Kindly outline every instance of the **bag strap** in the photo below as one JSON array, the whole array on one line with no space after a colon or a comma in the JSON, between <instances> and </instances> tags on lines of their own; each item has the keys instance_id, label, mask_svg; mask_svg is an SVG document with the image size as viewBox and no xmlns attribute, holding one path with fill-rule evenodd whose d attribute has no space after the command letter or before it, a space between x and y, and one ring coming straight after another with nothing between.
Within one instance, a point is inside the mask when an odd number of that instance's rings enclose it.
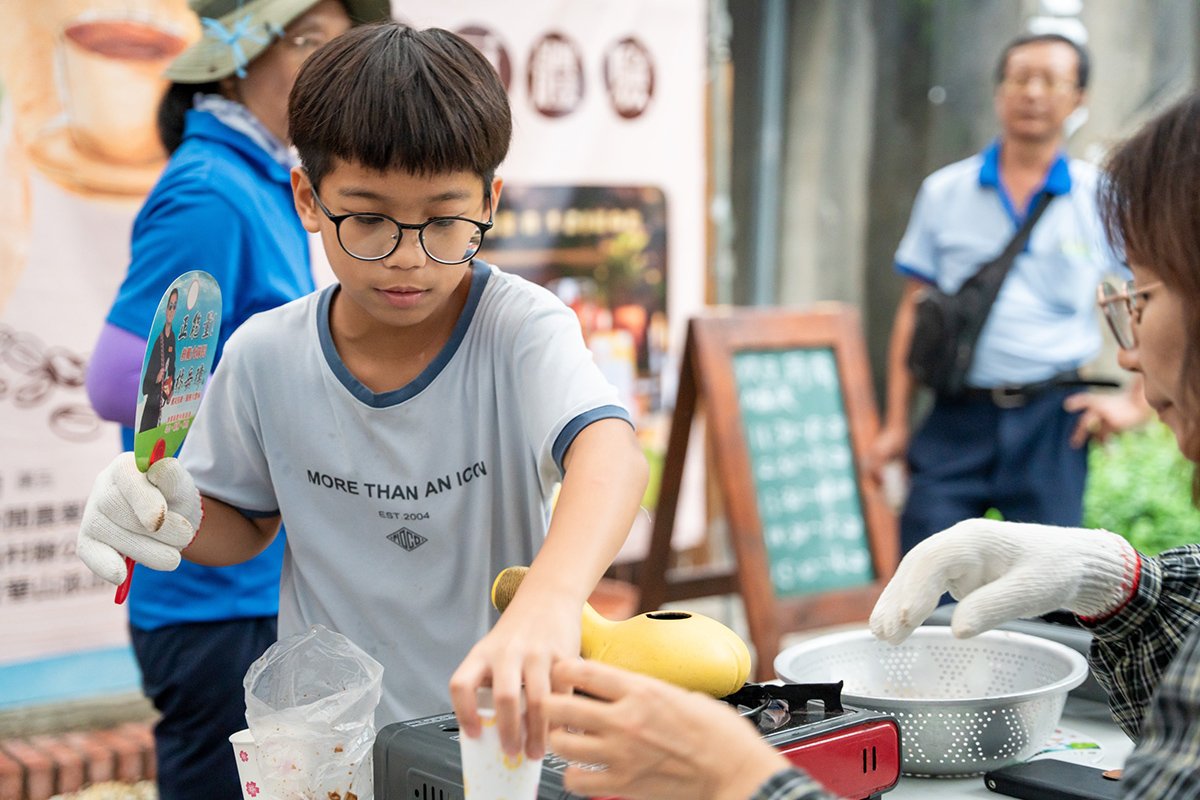
<instances>
[{"instance_id":1,"label":"bag strap","mask_svg":"<svg viewBox=\"0 0 1200 800\"><path fill-rule=\"evenodd\" d=\"M989 295L987 306L988 310L998 294L1001 285L1015 261L1017 254L1025 247L1034 226L1053 198L1049 192L1043 191L1038 194L1030 211L1006 247L996 258L982 266L968 281L983 284Z\"/></svg>"},{"instance_id":2,"label":"bag strap","mask_svg":"<svg viewBox=\"0 0 1200 800\"><path fill-rule=\"evenodd\" d=\"M999 293L1003 282L1015 261L1016 255L1025 247L1034 226L1054 196L1042 190L1037 196L1029 213L1000 255L984 265L964 283L958 293L964 292L970 287L979 292L981 302L971 309L971 314L961 321L962 327L959 332L957 344L960 359L966 358L966 363L961 365L964 380L974 353L974 348Z\"/></svg>"}]
</instances>

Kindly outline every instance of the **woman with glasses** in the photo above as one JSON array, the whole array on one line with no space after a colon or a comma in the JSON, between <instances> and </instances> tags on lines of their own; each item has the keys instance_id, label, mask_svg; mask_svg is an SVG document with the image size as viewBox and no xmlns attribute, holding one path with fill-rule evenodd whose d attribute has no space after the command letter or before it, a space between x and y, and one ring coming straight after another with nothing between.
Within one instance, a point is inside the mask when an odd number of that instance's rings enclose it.
<instances>
[{"instance_id":1,"label":"woman with glasses","mask_svg":"<svg viewBox=\"0 0 1200 800\"><path fill-rule=\"evenodd\" d=\"M1008 620L1064 609L1074 612L1094 637L1089 663L1108 692L1114 718L1137 743L1123 773L1124 796L1132 798L1200 798L1200 567L1200 544L1180 547L1150 558L1137 553L1124 539L1110 532L970 519L936 535L909 553L882 595L871 618L872 629L880 638L899 643L932 612L942 591L951 591L960 601L951 623L956 636L971 636ZM1118 363L1142 378L1147 403L1173 432L1184 456L1200 464L1200 96L1192 96L1157 117L1111 156L1100 200L1107 232L1116 247L1123 248L1134 277L1125 286L1101 285L1098 300L1120 348ZM1193 480L1193 496L1200 501L1200 471Z\"/></svg>"},{"instance_id":2,"label":"woman with glasses","mask_svg":"<svg viewBox=\"0 0 1200 800\"><path fill-rule=\"evenodd\" d=\"M100 416L123 424L123 449L131 450L138 389L160 396L172 382L174 341L160 342L173 353L153 357L168 365L160 378L154 369L145 388L138 383L147 334L163 291L179 274L199 268L213 274L222 289L222 327L217 345L218 361L228 336L250 316L305 295L315 289L307 236L293 208L289 171L295 160L288 145L287 98L301 64L319 47L358 23L388 18L388 0L190 0L204 35L171 64L165 74L172 82L158 109L159 136L172 157L134 222L129 267L92 355L87 381L88 395ZM186 563L174 574L140 569L128 597L131 639L143 678L143 689L162 715L155 729L158 790L162 800L242 797L227 737L245 726L243 677L249 665L275 640L283 538L247 564L218 568ZM146 401L153 413L142 424L157 424L158 403Z\"/></svg>"},{"instance_id":3,"label":"woman with glasses","mask_svg":"<svg viewBox=\"0 0 1200 800\"><path fill-rule=\"evenodd\" d=\"M1114 717L1137 743L1119 784L1124 797L1183 800L1200 795L1200 544L1177 548L1154 558L1142 557L1120 537L1110 532L984 520L965 521L920 543L905 558L871 614L872 632L898 644L928 617L946 590L960 599L951 624L956 636L967 637L1009 620L1069 608L1094 635L1091 668L1108 691ZM1123 286L1101 286L1100 305L1121 348L1119 363L1143 379L1147 401L1176 435L1180 449L1192 462L1200 462L1200 96L1192 97L1159 116L1112 155L1101 201L1109 238L1124 249L1135 279ZM827 800L831 796L771 747L727 705L608 665L565 660L555 666L555 683L582 690L582 694L552 696L546 703L546 715L555 727L547 746L560 757L608 768L567 767L564 788L580 795L690 800ZM1200 472L1194 491L1200 499Z\"/></svg>"}]
</instances>

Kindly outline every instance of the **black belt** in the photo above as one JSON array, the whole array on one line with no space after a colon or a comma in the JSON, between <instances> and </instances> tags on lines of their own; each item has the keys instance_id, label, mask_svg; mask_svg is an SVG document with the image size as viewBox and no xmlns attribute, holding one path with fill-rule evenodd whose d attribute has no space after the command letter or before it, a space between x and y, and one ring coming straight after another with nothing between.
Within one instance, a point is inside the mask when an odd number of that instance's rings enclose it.
<instances>
[{"instance_id":1,"label":"black belt","mask_svg":"<svg viewBox=\"0 0 1200 800\"><path fill-rule=\"evenodd\" d=\"M967 387L957 396L949 398L950 402L988 400L999 408L1016 408L1024 405L1035 396L1050 390L1062 388L1086 388L1091 387L1116 388L1120 386L1119 382L1109 379L1083 379L1077 370L1071 370L1054 376L1045 380L1028 384L1007 384L994 387Z\"/></svg>"}]
</instances>

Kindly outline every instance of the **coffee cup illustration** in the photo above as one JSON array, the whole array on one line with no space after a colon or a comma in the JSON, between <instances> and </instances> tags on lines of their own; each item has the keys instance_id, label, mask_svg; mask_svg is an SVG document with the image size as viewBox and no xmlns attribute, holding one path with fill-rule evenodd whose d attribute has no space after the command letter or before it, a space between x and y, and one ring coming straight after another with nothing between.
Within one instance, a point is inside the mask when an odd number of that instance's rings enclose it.
<instances>
[{"instance_id":1,"label":"coffee cup illustration","mask_svg":"<svg viewBox=\"0 0 1200 800\"><path fill-rule=\"evenodd\" d=\"M165 155L156 128L157 107L168 84L161 72L188 44L182 36L149 17L130 15L118 16L93 13L74 18L63 26L59 42L59 62L67 130L77 148L96 159L115 164L137 165L160 161Z\"/></svg>"}]
</instances>

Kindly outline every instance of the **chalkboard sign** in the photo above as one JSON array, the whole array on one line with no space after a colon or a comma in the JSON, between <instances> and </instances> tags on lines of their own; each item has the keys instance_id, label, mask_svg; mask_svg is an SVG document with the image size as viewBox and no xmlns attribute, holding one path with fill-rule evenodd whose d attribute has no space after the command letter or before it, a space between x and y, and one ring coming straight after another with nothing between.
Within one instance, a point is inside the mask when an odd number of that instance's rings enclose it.
<instances>
[{"instance_id":1,"label":"chalkboard sign","mask_svg":"<svg viewBox=\"0 0 1200 800\"><path fill-rule=\"evenodd\" d=\"M743 351L733 357L739 409L748 450L774 594L784 597L869 584L874 576L834 352L826 348Z\"/></svg>"},{"instance_id":2,"label":"chalkboard sign","mask_svg":"<svg viewBox=\"0 0 1200 800\"><path fill-rule=\"evenodd\" d=\"M857 311L845 305L827 304L812 310L743 309L690 320L649 554L639 574L640 612L654 610L665 602L715 594L740 593L744 601L760 680L773 678L773 662L783 632L855 620L864 620L899 558L896 524L877 487L860 466L879 425ZM683 572L668 569L675 510L693 418L702 408L705 414L711 464L715 471L736 562L735 567Z\"/></svg>"}]
</instances>

